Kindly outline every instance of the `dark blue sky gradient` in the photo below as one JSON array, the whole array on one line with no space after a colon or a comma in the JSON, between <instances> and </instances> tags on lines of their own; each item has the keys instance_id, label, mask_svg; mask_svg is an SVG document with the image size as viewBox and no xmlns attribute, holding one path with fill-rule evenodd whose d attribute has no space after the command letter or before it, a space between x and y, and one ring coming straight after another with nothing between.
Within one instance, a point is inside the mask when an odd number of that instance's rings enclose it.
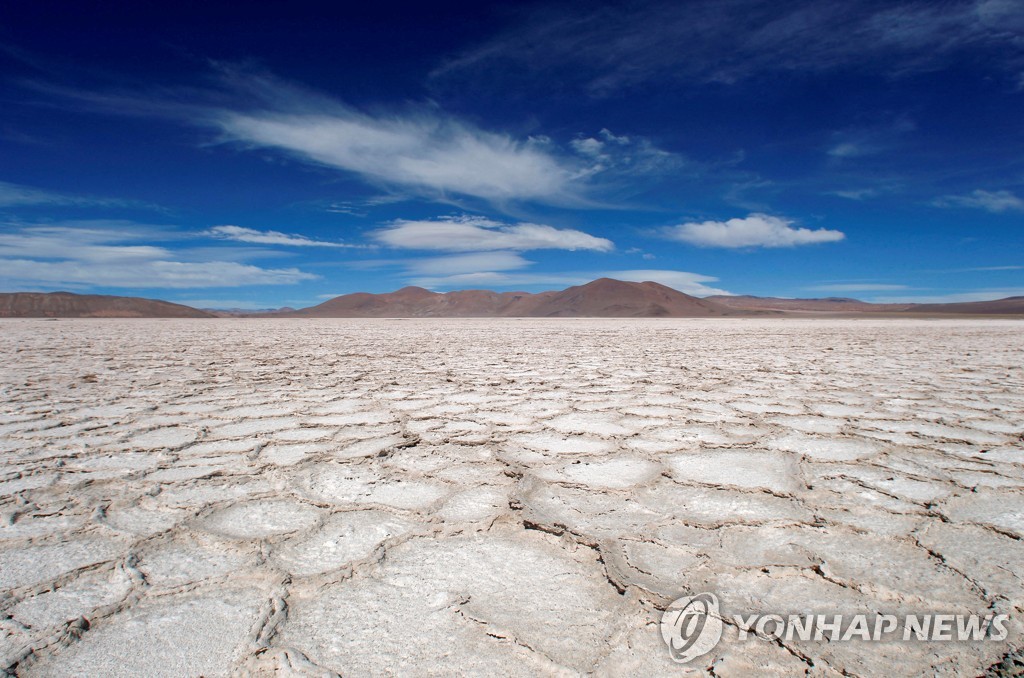
<instances>
[{"instance_id":1,"label":"dark blue sky gradient","mask_svg":"<svg viewBox=\"0 0 1024 678\"><path fill-rule=\"evenodd\" d=\"M373 3L358 7L343 3L71 3L13 0L0 8L0 289L69 290L150 296L215 307L304 306L351 291L386 291L413 283L435 288L552 289L602 276L658 280L689 293L856 297L875 300L972 300L1024 293L1024 3L1014 0L955 2L755 2L751 0L618 3Z\"/></svg>"}]
</instances>

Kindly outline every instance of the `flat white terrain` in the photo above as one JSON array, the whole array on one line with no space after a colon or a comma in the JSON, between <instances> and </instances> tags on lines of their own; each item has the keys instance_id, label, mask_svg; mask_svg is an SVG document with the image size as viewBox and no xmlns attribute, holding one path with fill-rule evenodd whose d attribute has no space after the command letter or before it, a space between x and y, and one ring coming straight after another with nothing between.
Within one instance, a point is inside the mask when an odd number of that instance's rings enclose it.
<instances>
[{"instance_id":1,"label":"flat white terrain","mask_svg":"<svg viewBox=\"0 0 1024 678\"><path fill-rule=\"evenodd\" d=\"M688 671L726 675L978 675L1024 643L1024 323L1018 321L828 320L221 320L11 320L0 322L0 669L23 675L163 676L294 673L306 675L679 675ZM721 645L688 668L671 663L658 629L661 612L675 597L713 591L727 613L1009 613L1009 636L1005 641L884 643L744 640L728 625Z\"/></svg>"}]
</instances>

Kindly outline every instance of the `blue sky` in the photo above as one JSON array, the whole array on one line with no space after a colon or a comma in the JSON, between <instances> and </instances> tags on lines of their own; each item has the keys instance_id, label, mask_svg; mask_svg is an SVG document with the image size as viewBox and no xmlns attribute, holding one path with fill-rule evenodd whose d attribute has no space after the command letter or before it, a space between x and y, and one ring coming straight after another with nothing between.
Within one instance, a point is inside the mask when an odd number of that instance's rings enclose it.
<instances>
[{"instance_id":1,"label":"blue sky","mask_svg":"<svg viewBox=\"0 0 1024 678\"><path fill-rule=\"evenodd\" d=\"M303 307L349 291L383 292L414 283L434 289L555 289L603 276L658 281L695 295L849 296L872 300L958 301L1024 295L1024 4L1020 0L785 2L730 0L613 3L397 4L204 3L200 9L11 0L0 11L0 291L64 290L157 297L205 307Z\"/></svg>"}]
</instances>

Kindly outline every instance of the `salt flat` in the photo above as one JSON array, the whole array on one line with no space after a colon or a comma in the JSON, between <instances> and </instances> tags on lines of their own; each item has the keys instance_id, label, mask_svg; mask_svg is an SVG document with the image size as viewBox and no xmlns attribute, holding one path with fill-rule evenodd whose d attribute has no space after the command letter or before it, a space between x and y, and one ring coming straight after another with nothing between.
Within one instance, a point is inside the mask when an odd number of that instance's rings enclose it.
<instances>
[{"instance_id":1,"label":"salt flat","mask_svg":"<svg viewBox=\"0 0 1024 678\"><path fill-rule=\"evenodd\" d=\"M676 675L713 669L715 675L978 675L1024 645L1024 321L888 320L7 320L0 327L0 669L21 675L159 676L292 673L306 675ZM671 663L657 626L663 609L681 594L717 593L726 612L928 612L1009 614L1009 636L1003 641L890 643L741 640L732 626L716 649L687 667Z\"/></svg>"}]
</instances>

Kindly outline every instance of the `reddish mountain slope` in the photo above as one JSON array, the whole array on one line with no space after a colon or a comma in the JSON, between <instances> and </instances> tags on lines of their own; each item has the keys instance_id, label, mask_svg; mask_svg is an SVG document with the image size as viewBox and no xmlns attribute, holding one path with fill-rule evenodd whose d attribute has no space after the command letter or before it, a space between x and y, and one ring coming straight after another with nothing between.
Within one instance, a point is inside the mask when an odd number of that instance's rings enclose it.
<instances>
[{"instance_id":1,"label":"reddish mountain slope","mask_svg":"<svg viewBox=\"0 0 1024 678\"><path fill-rule=\"evenodd\" d=\"M542 317L706 317L726 315L729 311L712 302L690 296L676 290L654 282L635 283L603 278L581 286L571 287L555 294L535 306L528 315Z\"/></svg>"},{"instance_id":2,"label":"reddish mountain slope","mask_svg":"<svg viewBox=\"0 0 1024 678\"><path fill-rule=\"evenodd\" d=\"M169 318L214 318L213 314L186 306L163 301L132 297L97 295L82 295L66 292L47 293L0 293L0 317L90 317L133 318L156 317Z\"/></svg>"},{"instance_id":3,"label":"reddish mountain slope","mask_svg":"<svg viewBox=\"0 0 1024 678\"><path fill-rule=\"evenodd\" d=\"M358 293L340 296L313 307L299 310L281 309L274 311L206 311L164 301L132 297L75 294L66 292L42 293L0 293L0 317L189 318L228 317L539 317L709 317L755 315L787 315L944 317L953 315L976 316L1024 316L1024 296L987 301L941 304L875 304L847 298L793 299L745 296L718 296L699 299L654 282L627 282L603 278L586 284L561 290L537 293L466 290L441 294L418 287L409 287L387 294Z\"/></svg>"},{"instance_id":4,"label":"reddish mountain slope","mask_svg":"<svg viewBox=\"0 0 1024 678\"><path fill-rule=\"evenodd\" d=\"M914 305L910 310L915 313L945 313L991 315L1000 315L1009 314L1024 315L1024 296L1015 296L997 300L973 302L966 302L943 304L924 304Z\"/></svg>"},{"instance_id":5,"label":"reddish mountain slope","mask_svg":"<svg viewBox=\"0 0 1024 678\"><path fill-rule=\"evenodd\" d=\"M289 315L312 317L710 317L730 314L730 310L653 282L634 283L603 278L587 284L562 290L534 294L523 292L497 292L482 290L456 291L442 294L415 287L407 287L392 293L378 294L359 293L340 296L316 306L301 310Z\"/></svg>"},{"instance_id":6,"label":"reddish mountain slope","mask_svg":"<svg viewBox=\"0 0 1024 678\"><path fill-rule=\"evenodd\" d=\"M837 315L882 314L939 316L948 315L1024 315L1024 297L1013 297L989 301L935 304L892 303L878 304L847 298L797 299L747 296L713 296L706 299L719 305L738 310L783 312L792 314L811 313Z\"/></svg>"}]
</instances>

